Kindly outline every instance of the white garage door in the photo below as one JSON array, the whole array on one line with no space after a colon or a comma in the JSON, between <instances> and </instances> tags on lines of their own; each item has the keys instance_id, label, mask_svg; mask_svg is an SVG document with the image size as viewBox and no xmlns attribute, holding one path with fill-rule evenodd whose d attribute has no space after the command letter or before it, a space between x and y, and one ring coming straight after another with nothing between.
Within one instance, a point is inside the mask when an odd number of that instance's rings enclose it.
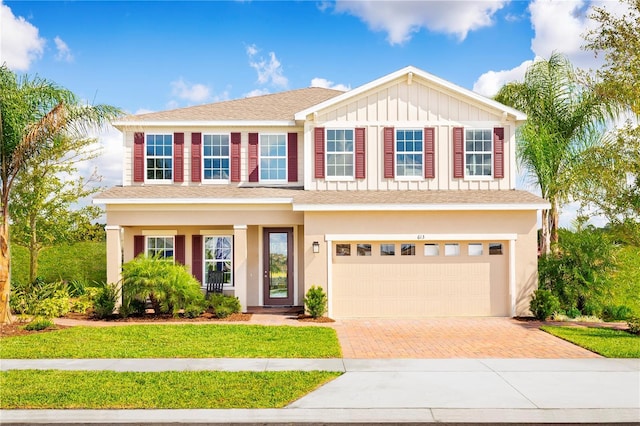
<instances>
[{"instance_id":1,"label":"white garage door","mask_svg":"<svg viewBox=\"0 0 640 426\"><path fill-rule=\"evenodd\" d=\"M422 317L445 316L508 316L508 284L506 244L499 244L500 254L495 249L499 243L493 243L493 253L489 255L489 243L470 243L474 246L471 250L468 243L451 243L455 255L445 256L445 244L439 244L435 255L426 256L421 244L415 244L416 248L407 255L400 248L406 246L401 243L394 243L398 251L392 255L380 255L384 250L381 244L369 243L360 246L356 243L338 243L334 248L332 271L333 276L331 294L333 316L337 318L360 317ZM352 248L349 255L344 255L347 244ZM336 250L343 255L337 257ZM365 250L358 250L364 246Z\"/></svg>"}]
</instances>

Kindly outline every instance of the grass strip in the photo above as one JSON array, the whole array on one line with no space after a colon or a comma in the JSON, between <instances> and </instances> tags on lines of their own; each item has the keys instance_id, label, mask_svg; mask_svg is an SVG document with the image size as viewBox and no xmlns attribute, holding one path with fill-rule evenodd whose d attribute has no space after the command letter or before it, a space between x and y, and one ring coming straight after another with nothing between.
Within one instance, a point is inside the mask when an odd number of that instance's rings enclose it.
<instances>
[{"instance_id":1,"label":"grass strip","mask_svg":"<svg viewBox=\"0 0 640 426\"><path fill-rule=\"evenodd\" d=\"M258 325L221 325L199 324L163 325L146 324L136 325L101 327L74 327L43 333L5 338L0 342L0 359L117 358L329 358L342 356L335 329L327 327L262 326Z\"/></svg>"},{"instance_id":2,"label":"grass strip","mask_svg":"<svg viewBox=\"0 0 640 426\"><path fill-rule=\"evenodd\" d=\"M70 371L48 370L13 370L0 373L0 409L197 409L220 408L281 408L342 374L337 372L315 371L239 372L201 371L189 372L153 372Z\"/></svg>"},{"instance_id":3,"label":"grass strip","mask_svg":"<svg viewBox=\"0 0 640 426\"><path fill-rule=\"evenodd\" d=\"M541 329L546 332L608 358L640 358L640 336L634 335L625 331L606 328L586 327L582 327L542 326Z\"/></svg>"}]
</instances>

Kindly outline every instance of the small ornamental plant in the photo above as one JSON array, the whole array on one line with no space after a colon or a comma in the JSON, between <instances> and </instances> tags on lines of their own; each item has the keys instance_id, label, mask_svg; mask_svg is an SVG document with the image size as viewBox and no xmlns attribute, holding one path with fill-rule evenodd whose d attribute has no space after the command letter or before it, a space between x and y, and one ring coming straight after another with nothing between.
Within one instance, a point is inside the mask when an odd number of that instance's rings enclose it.
<instances>
[{"instance_id":1,"label":"small ornamental plant","mask_svg":"<svg viewBox=\"0 0 640 426\"><path fill-rule=\"evenodd\" d=\"M307 292L304 300L305 308L311 317L315 319L323 316L327 309L327 296L322 287L318 286L312 286Z\"/></svg>"},{"instance_id":2,"label":"small ornamental plant","mask_svg":"<svg viewBox=\"0 0 640 426\"><path fill-rule=\"evenodd\" d=\"M533 314L538 320L543 321L545 320L559 309L560 304L559 303L558 298L549 291L544 289L539 289L534 292L534 295L530 303L530 309Z\"/></svg>"}]
</instances>

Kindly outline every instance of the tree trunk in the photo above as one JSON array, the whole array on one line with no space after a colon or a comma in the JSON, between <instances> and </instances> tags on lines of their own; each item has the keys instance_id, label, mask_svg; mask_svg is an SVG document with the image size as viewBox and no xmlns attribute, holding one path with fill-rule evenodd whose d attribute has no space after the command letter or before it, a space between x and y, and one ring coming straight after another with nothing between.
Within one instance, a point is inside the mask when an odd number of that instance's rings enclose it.
<instances>
[{"instance_id":1,"label":"tree trunk","mask_svg":"<svg viewBox=\"0 0 640 426\"><path fill-rule=\"evenodd\" d=\"M29 269L29 282L32 283L34 282L37 276L38 264L38 253L39 251L37 245L38 245L36 233L36 216L32 215L30 219L30 230L31 232L29 246L29 254L30 258Z\"/></svg>"},{"instance_id":2,"label":"tree trunk","mask_svg":"<svg viewBox=\"0 0 640 426\"><path fill-rule=\"evenodd\" d=\"M9 304L10 290L10 261L9 238L9 227L7 214L2 215L0 226L0 324L9 324L13 322L13 318L11 312Z\"/></svg>"},{"instance_id":3,"label":"tree trunk","mask_svg":"<svg viewBox=\"0 0 640 426\"><path fill-rule=\"evenodd\" d=\"M551 209L549 212L549 228L551 248L556 249L558 240L559 239L558 235L559 221L559 208L558 201L555 199L551 201Z\"/></svg>"},{"instance_id":4,"label":"tree trunk","mask_svg":"<svg viewBox=\"0 0 640 426\"><path fill-rule=\"evenodd\" d=\"M542 210L541 230L542 232L541 250L541 254L546 255L550 254L551 250L550 222L550 210Z\"/></svg>"}]
</instances>

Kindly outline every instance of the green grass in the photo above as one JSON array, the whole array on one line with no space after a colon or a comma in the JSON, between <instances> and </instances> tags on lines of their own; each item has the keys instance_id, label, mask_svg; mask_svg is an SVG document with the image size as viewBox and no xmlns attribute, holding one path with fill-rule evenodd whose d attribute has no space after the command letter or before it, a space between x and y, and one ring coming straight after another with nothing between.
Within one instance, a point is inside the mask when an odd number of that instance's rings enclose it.
<instances>
[{"instance_id":1,"label":"green grass","mask_svg":"<svg viewBox=\"0 0 640 426\"><path fill-rule=\"evenodd\" d=\"M216 371L143 373L137 372L83 371L31 370L13 370L0 373L0 409L181 409L234 408L281 408L341 374L336 372L313 371L253 372L220 372Z\"/></svg>"},{"instance_id":2,"label":"green grass","mask_svg":"<svg viewBox=\"0 0 640 426\"><path fill-rule=\"evenodd\" d=\"M329 358L342 356L335 329L327 327L304 327L282 326L192 324L176 325L161 325L148 324L102 327L73 327L50 332L1 339L0 359L75 358L275 358Z\"/></svg>"},{"instance_id":3,"label":"green grass","mask_svg":"<svg viewBox=\"0 0 640 426\"><path fill-rule=\"evenodd\" d=\"M606 328L584 327L570 327L542 326L541 329L546 332L589 350L609 358L640 358L640 336L634 335L625 331Z\"/></svg>"},{"instance_id":4,"label":"green grass","mask_svg":"<svg viewBox=\"0 0 640 426\"><path fill-rule=\"evenodd\" d=\"M77 280L91 283L92 281L101 282L106 281L106 242L82 242L69 245L60 245L44 249L40 254L39 259L38 275L47 282L62 280ZM11 248L12 272L12 281L24 283L28 281L29 267L29 254L27 249L13 244Z\"/></svg>"}]
</instances>

